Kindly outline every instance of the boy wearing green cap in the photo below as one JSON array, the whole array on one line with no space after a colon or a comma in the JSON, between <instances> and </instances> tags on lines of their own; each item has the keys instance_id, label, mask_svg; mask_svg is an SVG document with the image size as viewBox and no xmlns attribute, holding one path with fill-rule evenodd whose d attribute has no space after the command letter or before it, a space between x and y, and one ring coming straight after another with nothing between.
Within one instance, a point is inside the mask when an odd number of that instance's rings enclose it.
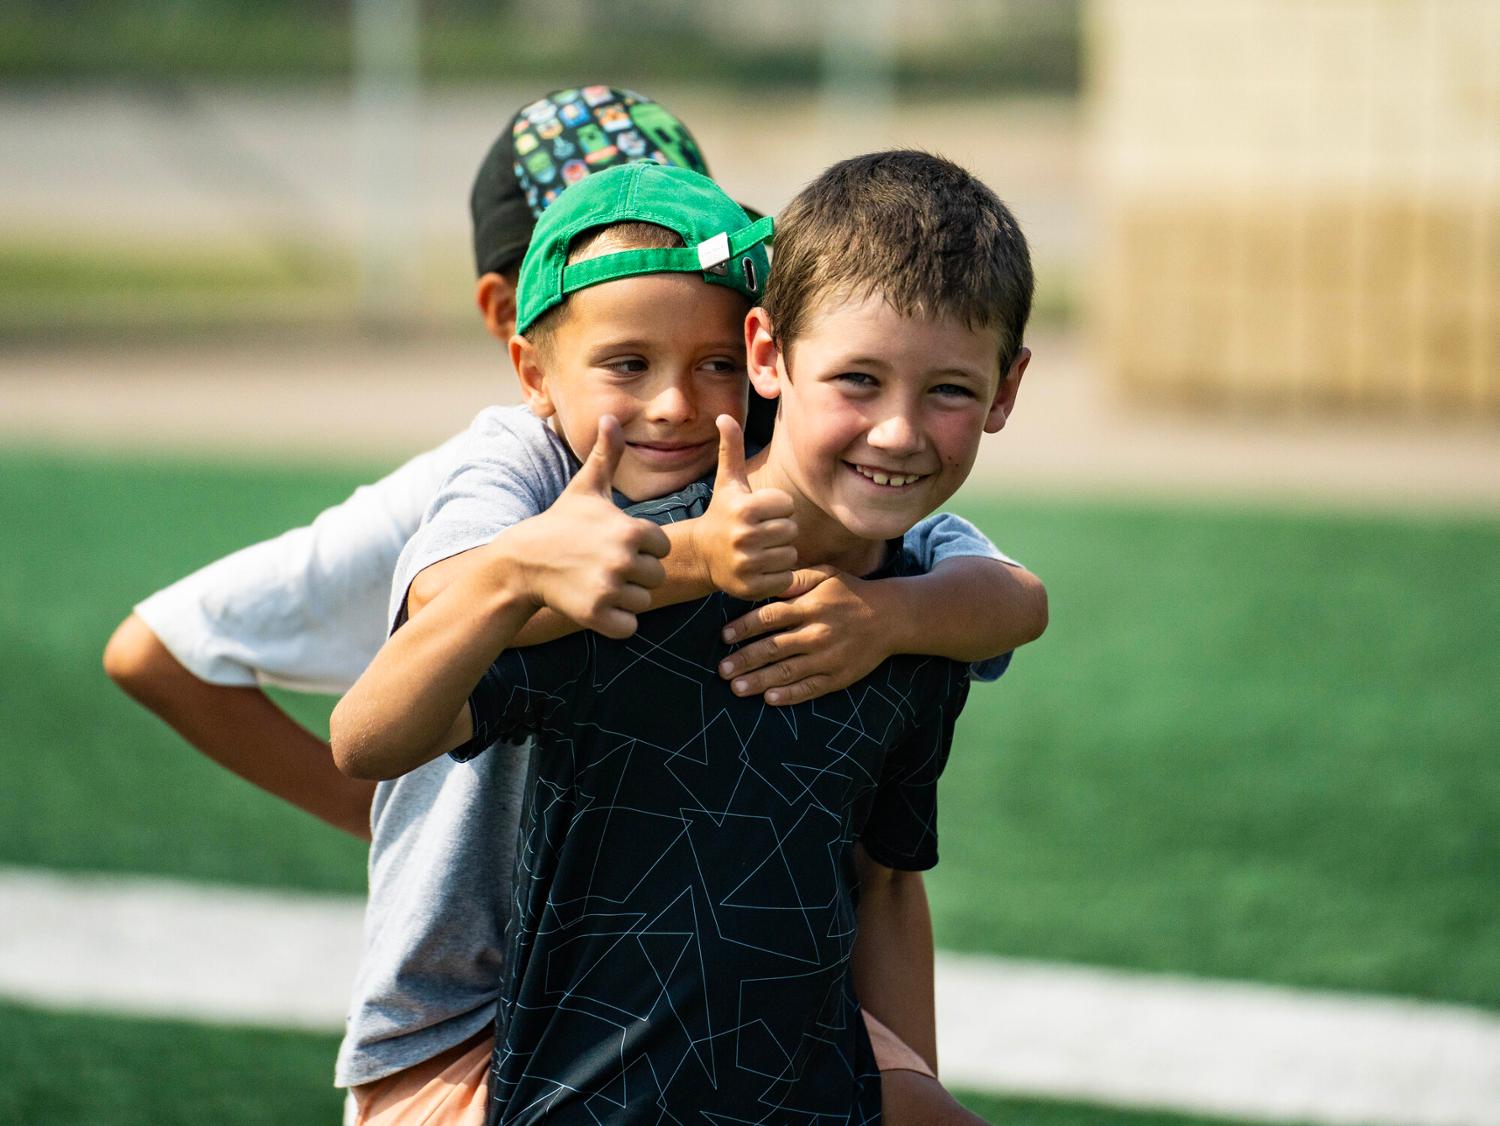
<instances>
[{"instance_id":1,"label":"boy wearing green cap","mask_svg":"<svg viewBox=\"0 0 1500 1126\"><path fill-rule=\"evenodd\" d=\"M723 626L746 608L723 593L647 615L624 642L585 633L533 650L503 649L542 604L554 604L617 638L629 632L663 578L660 531L610 511L604 483L647 440L603 419L588 463L553 510L508 529L391 641L335 712L334 751L341 768L372 777L402 772L454 746L475 754L493 737L535 733L504 1016L494 1078L494 1120L636 1120L689 1109L774 1121L876 1121L880 1084L850 985L857 886L865 887L858 917L887 972L856 963L862 1001L932 1056L911 1014L930 1009L930 983L904 981L891 965L921 965L913 872L935 863L934 786L967 685L967 669L947 660L893 658L848 691L784 710L735 696L717 676ZM794 202L785 232L772 293L748 323L752 378L784 403L775 437L742 474L734 462L732 422L723 426L731 492L783 493L795 521L798 559L869 576L907 573L912 563L893 542L950 495L969 471L980 432L1004 426L1029 355L1019 346L1032 288L1024 242L1003 205L958 168L919 154L884 154L835 167ZM568 378L548 390L552 325L534 325L579 282L561 327L583 331L586 288L678 281L643 271L691 270L732 289L759 263L743 253L752 231L732 226L674 251L608 248L571 276L567 244L587 223L535 245L522 272L518 372L530 351L539 357L527 394L545 409L567 409ZM669 223L670 200L641 182L672 177L649 169L618 176L620 191L589 218ZM704 482L636 511L663 523L713 512L713 487ZM612 357L654 372L637 341L602 347L589 362L610 371ZM608 544L603 554L580 549L591 533Z\"/></svg>"}]
</instances>

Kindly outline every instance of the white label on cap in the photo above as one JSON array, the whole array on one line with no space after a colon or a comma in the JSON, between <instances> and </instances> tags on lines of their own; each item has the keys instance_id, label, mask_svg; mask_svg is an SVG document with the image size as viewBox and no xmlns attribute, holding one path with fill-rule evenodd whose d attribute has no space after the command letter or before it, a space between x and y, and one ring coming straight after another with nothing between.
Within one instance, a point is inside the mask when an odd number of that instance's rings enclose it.
<instances>
[{"instance_id":1,"label":"white label on cap","mask_svg":"<svg viewBox=\"0 0 1500 1126\"><path fill-rule=\"evenodd\" d=\"M700 243L697 248L700 266L703 270L708 271L721 266L728 261L730 254L729 239L727 233L722 232Z\"/></svg>"}]
</instances>

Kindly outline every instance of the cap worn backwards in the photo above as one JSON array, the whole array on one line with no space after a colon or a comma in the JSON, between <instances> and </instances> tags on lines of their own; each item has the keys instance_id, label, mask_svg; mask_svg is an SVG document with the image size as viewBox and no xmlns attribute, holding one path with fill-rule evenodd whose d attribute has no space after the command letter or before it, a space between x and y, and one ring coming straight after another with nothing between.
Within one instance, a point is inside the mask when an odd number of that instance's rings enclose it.
<instances>
[{"instance_id":1,"label":"cap worn backwards","mask_svg":"<svg viewBox=\"0 0 1500 1126\"><path fill-rule=\"evenodd\" d=\"M543 314L577 290L620 278L664 272L700 272L705 282L731 287L753 301L759 300L770 267L766 248L774 229L770 216L752 222L744 210L709 178L684 168L641 162L612 168L570 185L540 217L521 267L517 298L516 331L523 333ZM628 249L567 265L569 245L583 231L624 222L648 222L672 230L684 240L685 247L672 249Z\"/></svg>"},{"instance_id":2,"label":"cap worn backwards","mask_svg":"<svg viewBox=\"0 0 1500 1126\"><path fill-rule=\"evenodd\" d=\"M708 170L698 145L686 126L662 106L637 92L606 86L594 85L554 91L519 110L487 153L477 173L470 200L477 273L498 272L519 261L527 247L535 218L570 185L606 168L642 159L684 167L707 174Z\"/></svg>"}]
</instances>

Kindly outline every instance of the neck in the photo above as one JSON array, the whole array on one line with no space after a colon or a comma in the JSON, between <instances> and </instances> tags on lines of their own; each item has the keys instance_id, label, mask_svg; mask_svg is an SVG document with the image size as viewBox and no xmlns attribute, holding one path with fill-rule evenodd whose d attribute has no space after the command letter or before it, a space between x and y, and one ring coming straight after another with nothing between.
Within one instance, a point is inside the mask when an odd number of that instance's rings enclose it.
<instances>
[{"instance_id":1,"label":"neck","mask_svg":"<svg viewBox=\"0 0 1500 1126\"><path fill-rule=\"evenodd\" d=\"M862 576L877 570L885 562L886 542L858 537L809 499L797 484L796 476L776 458L777 443L773 442L747 463L747 475L751 489L776 488L783 490L792 498L797 529L796 547L799 567L828 565L855 576Z\"/></svg>"}]
</instances>

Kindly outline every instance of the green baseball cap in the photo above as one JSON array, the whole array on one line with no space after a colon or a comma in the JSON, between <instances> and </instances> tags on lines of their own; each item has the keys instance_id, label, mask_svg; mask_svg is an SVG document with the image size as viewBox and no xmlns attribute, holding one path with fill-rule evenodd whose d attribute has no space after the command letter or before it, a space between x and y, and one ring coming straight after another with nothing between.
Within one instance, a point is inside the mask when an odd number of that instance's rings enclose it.
<instances>
[{"instance_id":1,"label":"green baseball cap","mask_svg":"<svg viewBox=\"0 0 1500 1126\"><path fill-rule=\"evenodd\" d=\"M577 290L621 278L663 272L700 273L706 283L729 286L753 301L759 300L770 268L766 245L774 230L770 216L752 222L744 210L707 177L687 169L643 161L606 169L572 184L539 217L519 273L516 330L523 334L539 317ZM646 222L666 227L683 237L683 248L626 250L567 265L568 248L576 237L587 230L624 222Z\"/></svg>"}]
</instances>

